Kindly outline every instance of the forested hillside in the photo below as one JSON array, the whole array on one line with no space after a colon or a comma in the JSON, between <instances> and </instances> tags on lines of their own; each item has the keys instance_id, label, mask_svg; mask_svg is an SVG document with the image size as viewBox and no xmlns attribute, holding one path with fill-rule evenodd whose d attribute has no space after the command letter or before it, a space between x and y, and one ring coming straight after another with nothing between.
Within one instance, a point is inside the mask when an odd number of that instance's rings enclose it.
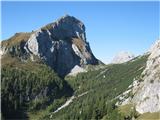
<instances>
[{"instance_id":1,"label":"forested hillside","mask_svg":"<svg viewBox=\"0 0 160 120\"><path fill-rule=\"evenodd\" d=\"M28 112L31 111L31 112L40 110L45 108L52 103L54 103L57 99L61 99L63 96L63 98L65 102L65 98L72 95L72 88L68 85L66 81L65 81L59 77L57 75L53 70L45 65L40 63L24 62L20 62L19 60L8 55L9 56L5 57L5 63L2 58L1 80L2 112L2 116L7 119L20 119L28 118Z\"/></svg>"},{"instance_id":2,"label":"forested hillside","mask_svg":"<svg viewBox=\"0 0 160 120\"><path fill-rule=\"evenodd\" d=\"M106 67L98 70L92 71L88 71L87 73L83 73L79 74L75 77L66 77L66 80L74 90L75 97L85 92L87 92L88 93L80 97L78 97L68 106L56 113L53 113L48 115L44 117L46 120L50 118L55 119L84 119L82 120L89 119L102 119L104 116L104 119L109 120L122 120L126 117L119 113L117 106L115 105L116 101L116 96L117 96L126 90L128 86L132 83L134 78L139 77L145 66L146 60L147 60L147 56L144 56L136 58L135 59L129 62L122 64L107 65ZM129 113L130 120L133 114Z\"/></svg>"},{"instance_id":3,"label":"forested hillside","mask_svg":"<svg viewBox=\"0 0 160 120\"><path fill-rule=\"evenodd\" d=\"M2 116L5 118L27 118L48 119L52 116L52 119L102 119L105 115L105 119L112 120L118 119L122 119L125 117L120 114L116 105L115 107L116 99L113 99L126 90L127 87L132 83L134 78L139 76L144 69L147 58L147 56L138 57L131 61L123 64L111 64L93 71L92 69L85 73L81 73L76 76L66 76L65 80L57 76L57 74L50 68L40 62L38 63L34 63L30 61L26 62L20 62L18 58L13 58L9 55L5 57L5 62L2 58L2 89ZM63 104L64 104L67 99L72 96L72 94L76 97L70 105L64 108L56 113L52 113ZM78 98L77 96L85 92L88 93Z\"/></svg>"}]
</instances>

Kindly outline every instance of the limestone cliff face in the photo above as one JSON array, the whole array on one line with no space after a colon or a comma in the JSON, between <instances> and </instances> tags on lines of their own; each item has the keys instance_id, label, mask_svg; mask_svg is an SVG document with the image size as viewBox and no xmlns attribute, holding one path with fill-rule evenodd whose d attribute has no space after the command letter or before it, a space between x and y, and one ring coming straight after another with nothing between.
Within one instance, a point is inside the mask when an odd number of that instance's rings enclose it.
<instances>
[{"instance_id":1,"label":"limestone cliff face","mask_svg":"<svg viewBox=\"0 0 160 120\"><path fill-rule=\"evenodd\" d=\"M131 84L128 88L128 90L123 93L123 94L117 97L121 100L117 102L117 105L133 104L138 112L142 114L148 112L160 112L160 40L157 40L156 42L151 48L147 54L149 54L148 60L147 61L146 66L140 77L134 79L133 84ZM132 97L128 95L131 93L133 95ZM127 98L127 95L128 96L130 97ZM124 96L126 97L122 97L123 96Z\"/></svg>"},{"instance_id":2,"label":"limestone cliff face","mask_svg":"<svg viewBox=\"0 0 160 120\"><path fill-rule=\"evenodd\" d=\"M139 113L152 112L156 112L160 111L160 40L158 40L152 47L150 50L150 55L148 59L146 67L142 74L143 78L142 77L143 82L140 82L140 85L136 87L135 88L135 95L132 101L136 103L136 109Z\"/></svg>"},{"instance_id":3,"label":"limestone cliff face","mask_svg":"<svg viewBox=\"0 0 160 120\"><path fill-rule=\"evenodd\" d=\"M45 26L33 32L32 33L29 38L25 41L25 45L21 47L24 49L24 53L28 56L34 61L37 57L39 58L48 65L55 70L58 74L63 76L69 73L73 67L77 65L81 67L82 67L88 64L98 64L98 60L93 55L88 42L86 40L85 26L82 22L74 17L67 15L65 15L56 21ZM3 49L3 53L6 53Z\"/></svg>"}]
</instances>

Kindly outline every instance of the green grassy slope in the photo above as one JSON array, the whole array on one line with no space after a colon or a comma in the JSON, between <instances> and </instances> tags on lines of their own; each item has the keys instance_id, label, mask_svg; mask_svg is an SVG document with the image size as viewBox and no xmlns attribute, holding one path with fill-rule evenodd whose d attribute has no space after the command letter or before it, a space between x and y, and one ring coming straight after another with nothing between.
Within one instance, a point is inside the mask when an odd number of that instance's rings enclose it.
<instances>
[{"instance_id":1,"label":"green grassy slope","mask_svg":"<svg viewBox=\"0 0 160 120\"><path fill-rule=\"evenodd\" d=\"M30 32L31 33L27 32L29 33L25 32L26 33L20 32L22 33L17 33L13 36L10 38L6 40L2 41L1 46L2 44L2 48L4 46L8 48L18 45L22 42L24 42L28 40L32 33Z\"/></svg>"},{"instance_id":2,"label":"green grassy slope","mask_svg":"<svg viewBox=\"0 0 160 120\"><path fill-rule=\"evenodd\" d=\"M156 112L152 113L145 113L139 116L137 120L160 120L160 112Z\"/></svg>"}]
</instances>

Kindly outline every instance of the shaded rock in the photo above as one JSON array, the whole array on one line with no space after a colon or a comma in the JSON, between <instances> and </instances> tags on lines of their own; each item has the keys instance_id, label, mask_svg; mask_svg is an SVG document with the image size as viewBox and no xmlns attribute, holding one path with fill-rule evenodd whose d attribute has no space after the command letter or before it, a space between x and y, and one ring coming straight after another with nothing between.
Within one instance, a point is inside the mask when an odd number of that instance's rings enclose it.
<instances>
[{"instance_id":1,"label":"shaded rock","mask_svg":"<svg viewBox=\"0 0 160 120\"><path fill-rule=\"evenodd\" d=\"M81 67L84 67L85 65L92 64L98 64L98 60L93 55L88 42L87 43L86 38L85 27L83 23L74 17L67 15L66 15L55 22L47 25L37 30L32 34L27 42L26 41L25 49L30 55L30 56L34 55L39 57L42 60L48 65L56 71L59 75L63 76L69 73L74 66L77 65ZM34 61L33 56L32 59Z\"/></svg>"}]
</instances>

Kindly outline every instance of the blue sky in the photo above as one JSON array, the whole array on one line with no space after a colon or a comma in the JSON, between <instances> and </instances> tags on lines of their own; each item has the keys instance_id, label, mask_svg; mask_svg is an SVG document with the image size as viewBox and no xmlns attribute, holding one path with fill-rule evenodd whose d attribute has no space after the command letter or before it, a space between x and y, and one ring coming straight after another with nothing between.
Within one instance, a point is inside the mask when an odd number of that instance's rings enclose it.
<instances>
[{"instance_id":1,"label":"blue sky","mask_svg":"<svg viewBox=\"0 0 160 120\"><path fill-rule=\"evenodd\" d=\"M9 38L17 32L28 32L39 28L44 25L54 21L60 17L66 14L72 15L79 19L85 24L86 28L87 41L89 41L92 50L95 56L101 60L106 63L111 60L114 55L120 51L128 51L133 53L137 55L144 53L159 36L159 14L160 16L159 10L159 6L158 2L117 2L112 2L2 2L2 40Z\"/></svg>"}]
</instances>

